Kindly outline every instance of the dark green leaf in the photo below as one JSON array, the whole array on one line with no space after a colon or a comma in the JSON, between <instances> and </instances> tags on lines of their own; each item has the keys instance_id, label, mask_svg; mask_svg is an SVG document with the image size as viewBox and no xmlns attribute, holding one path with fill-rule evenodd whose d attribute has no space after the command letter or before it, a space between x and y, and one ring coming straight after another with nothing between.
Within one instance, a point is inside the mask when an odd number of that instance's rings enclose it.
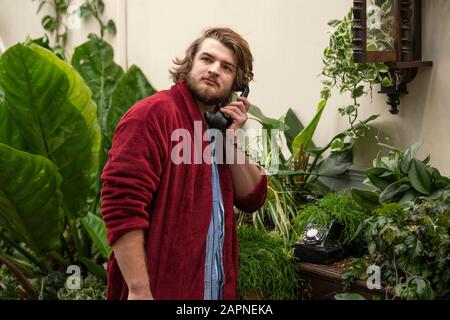
<instances>
[{"instance_id":1,"label":"dark green leaf","mask_svg":"<svg viewBox=\"0 0 450 320\"><path fill-rule=\"evenodd\" d=\"M379 196L379 201L380 203L385 202L392 199L399 194L411 188L411 187L408 183L407 177L403 179L399 180L391 184L385 189L383 190Z\"/></svg>"},{"instance_id":2,"label":"dark green leaf","mask_svg":"<svg viewBox=\"0 0 450 320\"><path fill-rule=\"evenodd\" d=\"M289 130L283 132L286 138L286 142L289 149L292 153L292 143L294 139L304 128L303 124L301 122L296 115L294 111L290 108L289 108L287 113L286 114L285 119L285 123L289 128Z\"/></svg>"},{"instance_id":3,"label":"dark green leaf","mask_svg":"<svg viewBox=\"0 0 450 320\"><path fill-rule=\"evenodd\" d=\"M400 198L399 203L404 204L402 203L413 202L417 199L418 194L415 190L409 190Z\"/></svg>"},{"instance_id":4,"label":"dark green leaf","mask_svg":"<svg viewBox=\"0 0 450 320\"><path fill-rule=\"evenodd\" d=\"M373 209L377 207L379 204L378 199L379 201L379 197L377 193L371 191L363 190L352 188L351 193L356 202L357 202L362 206L369 209Z\"/></svg>"},{"instance_id":5,"label":"dark green leaf","mask_svg":"<svg viewBox=\"0 0 450 320\"><path fill-rule=\"evenodd\" d=\"M35 252L40 256L60 247L60 236L63 230L63 215L62 202L63 196L60 190L62 179L56 166L49 160L41 156L34 155L14 149L0 142L0 189L0 214L19 237L18 241L23 241Z\"/></svg>"},{"instance_id":6,"label":"dark green leaf","mask_svg":"<svg viewBox=\"0 0 450 320\"><path fill-rule=\"evenodd\" d=\"M421 147L422 143L423 142L417 142L406 150L404 153L404 155L401 164L401 169L403 173L408 174L410 165L412 160L414 157L418 149Z\"/></svg>"},{"instance_id":7,"label":"dark green leaf","mask_svg":"<svg viewBox=\"0 0 450 320\"><path fill-rule=\"evenodd\" d=\"M366 300L364 297L359 294L355 293L339 293L341 294L336 294L334 298L336 299L334 300Z\"/></svg>"},{"instance_id":8,"label":"dark green leaf","mask_svg":"<svg viewBox=\"0 0 450 320\"><path fill-rule=\"evenodd\" d=\"M78 257L77 260L84 264L88 269L90 273L105 283L107 282L107 275L105 269L92 260L84 257Z\"/></svg>"},{"instance_id":9,"label":"dark green leaf","mask_svg":"<svg viewBox=\"0 0 450 320\"><path fill-rule=\"evenodd\" d=\"M347 171L352 164L353 160L353 154L352 149L342 151L332 152L329 157L324 160L318 165L318 169L317 171L319 175L330 176L335 176L343 173Z\"/></svg>"},{"instance_id":10,"label":"dark green leaf","mask_svg":"<svg viewBox=\"0 0 450 320\"><path fill-rule=\"evenodd\" d=\"M84 207L93 183L92 178L97 171L96 161L99 145L99 134L97 122L95 115L95 105L90 98L91 93L79 75L74 71L72 67L57 57L51 52L41 47L31 43L26 46L19 44L11 48L3 54L0 60L0 86L5 94L5 108L7 115L0 118L0 141L27 152L43 156L53 161L57 166L63 178L63 182L61 186L64 196L65 207L70 215L85 215ZM8 132L7 127L16 128L13 132Z\"/></svg>"},{"instance_id":11,"label":"dark green leaf","mask_svg":"<svg viewBox=\"0 0 450 320\"><path fill-rule=\"evenodd\" d=\"M113 90L118 81L124 73L123 69L114 62L114 55L113 48L106 42L91 33L88 41L76 48L72 60L72 64L80 73L89 86L93 93L93 98L97 105L97 117L101 128L101 132L107 132L106 118ZM100 152L98 165L101 171L106 161L107 156L104 138L102 138L102 144ZM99 184L100 177L97 175L97 184Z\"/></svg>"},{"instance_id":12,"label":"dark green leaf","mask_svg":"<svg viewBox=\"0 0 450 320\"><path fill-rule=\"evenodd\" d=\"M95 215L90 213L81 219L81 221L85 229L88 233L92 240L95 246L106 260L108 259L111 253L111 248L108 243L106 235L106 227L104 221Z\"/></svg>"},{"instance_id":13,"label":"dark green leaf","mask_svg":"<svg viewBox=\"0 0 450 320\"><path fill-rule=\"evenodd\" d=\"M386 173L390 173L387 169L383 168L371 168L366 171L366 174L371 183L376 187L381 190L383 190L388 187L391 183L392 182L379 176L381 176Z\"/></svg>"},{"instance_id":14,"label":"dark green leaf","mask_svg":"<svg viewBox=\"0 0 450 320\"><path fill-rule=\"evenodd\" d=\"M300 156L300 150L307 150L309 147L313 136L319 122L324 109L327 103L327 100L323 99L319 102L316 113L314 117L311 121L294 139L292 146L292 152L295 159L298 159Z\"/></svg>"},{"instance_id":15,"label":"dark green leaf","mask_svg":"<svg viewBox=\"0 0 450 320\"><path fill-rule=\"evenodd\" d=\"M364 86L360 85L362 86L358 86L356 89L352 90L352 98L357 98L361 97L364 93Z\"/></svg>"},{"instance_id":16,"label":"dark green leaf","mask_svg":"<svg viewBox=\"0 0 450 320\"><path fill-rule=\"evenodd\" d=\"M106 116L106 129L104 133L105 135L106 141L105 145L108 150L111 145L114 130L124 113L137 102L157 92L147 79L143 73L137 66L133 65L121 78L117 83L112 92L110 106Z\"/></svg>"},{"instance_id":17,"label":"dark green leaf","mask_svg":"<svg viewBox=\"0 0 450 320\"><path fill-rule=\"evenodd\" d=\"M116 25L114 21L113 20L109 20L106 26L106 31L111 34L114 35L116 35L117 31Z\"/></svg>"},{"instance_id":18,"label":"dark green leaf","mask_svg":"<svg viewBox=\"0 0 450 320\"><path fill-rule=\"evenodd\" d=\"M267 117L266 117L258 107L254 105L252 105L249 110L248 113L252 115L261 121L261 123L264 129L268 130L277 129L281 131L285 131L289 129L289 127L284 123L282 121Z\"/></svg>"},{"instance_id":19,"label":"dark green leaf","mask_svg":"<svg viewBox=\"0 0 450 320\"><path fill-rule=\"evenodd\" d=\"M44 16L41 22L44 29L48 31L52 32L56 29L57 25L56 19L48 15L46 16Z\"/></svg>"},{"instance_id":20,"label":"dark green leaf","mask_svg":"<svg viewBox=\"0 0 450 320\"><path fill-rule=\"evenodd\" d=\"M85 18L89 17L93 15L93 11L90 5L86 4L84 4L79 8L80 16L81 18Z\"/></svg>"},{"instance_id":21,"label":"dark green leaf","mask_svg":"<svg viewBox=\"0 0 450 320\"><path fill-rule=\"evenodd\" d=\"M429 195L432 191L432 178L431 174L425 164L420 161L413 159L411 162L410 168L408 174L409 179L412 186L418 191L423 194Z\"/></svg>"},{"instance_id":22,"label":"dark green leaf","mask_svg":"<svg viewBox=\"0 0 450 320\"><path fill-rule=\"evenodd\" d=\"M381 85L385 87L389 87L392 86L392 80L391 82L390 78L386 77L383 77L381 84Z\"/></svg>"}]
</instances>

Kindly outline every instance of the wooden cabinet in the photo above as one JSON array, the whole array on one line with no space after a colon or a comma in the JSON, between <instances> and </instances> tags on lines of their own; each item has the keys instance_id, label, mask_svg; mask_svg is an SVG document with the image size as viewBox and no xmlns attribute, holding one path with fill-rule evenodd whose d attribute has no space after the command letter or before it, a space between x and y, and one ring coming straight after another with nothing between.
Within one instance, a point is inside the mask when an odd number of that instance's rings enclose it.
<instances>
[{"instance_id":1,"label":"wooden cabinet","mask_svg":"<svg viewBox=\"0 0 450 320\"><path fill-rule=\"evenodd\" d=\"M345 269L346 265L346 261L344 260L328 265L322 265L303 262L299 262L298 265L299 272L302 279L307 280L307 285L303 288L301 288L301 292L305 298L310 294L310 298L316 300L326 300L333 299L336 294L345 292L344 291L341 278L341 274ZM365 281L356 281L352 287L346 291L360 294L367 299L371 300L374 295L380 296L384 299L391 299L395 296L393 290L376 289L372 290L368 289Z\"/></svg>"}]
</instances>

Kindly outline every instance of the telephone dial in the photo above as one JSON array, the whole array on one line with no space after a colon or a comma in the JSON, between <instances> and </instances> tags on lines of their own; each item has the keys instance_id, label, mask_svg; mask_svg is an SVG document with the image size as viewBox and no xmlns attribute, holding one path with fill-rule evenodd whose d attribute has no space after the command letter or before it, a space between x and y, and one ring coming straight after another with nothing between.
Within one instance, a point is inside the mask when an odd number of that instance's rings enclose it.
<instances>
[{"instance_id":1,"label":"telephone dial","mask_svg":"<svg viewBox=\"0 0 450 320\"><path fill-rule=\"evenodd\" d=\"M208 125L209 128L214 128L219 130L222 131L229 127L232 123L233 122L232 118L229 117L219 110L214 110L205 113L205 120ZM246 86L243 88L236 91L242 91L241 96L247 98L249 93L249 88L250 87Z\"/></svg>"},{"instance_id":2,"label":"telephone dial","mask_svg":"<svg viewBox=\"0 0 450 320\"><path fill-rule=\"evenodd\" d=\"M322 228L313 224L308 224L306 228L302 232L301 240L294 244L294 252L296 257L301 261L310 262L320 264L329 264L341 260L346 253L343 246L339 241L339 237L342 230L342 226L338 222L334 221L326 228Z\"/></svg>"}]
</instances>

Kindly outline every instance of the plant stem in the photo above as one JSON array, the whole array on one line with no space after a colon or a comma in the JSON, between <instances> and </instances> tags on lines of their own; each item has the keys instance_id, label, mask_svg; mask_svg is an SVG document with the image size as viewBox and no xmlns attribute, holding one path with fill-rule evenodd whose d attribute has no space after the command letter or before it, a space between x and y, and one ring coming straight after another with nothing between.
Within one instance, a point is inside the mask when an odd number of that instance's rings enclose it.
<instances>
[{"instance_id":1,"label":"plant stem","mask_svg":"<svg viewBox=\"0 0 450 320\"><path fill-rule=\"evenodd\" d=\"M67 216L67 220L72 238L76 249L78 254L82 256L86 256L83 244L79 236L77 227L76 226L76 217L74 217L70 211L67 205L64 203L63 207L66 215Z\"/></svg>"},{"instance_id":2,"label":"plant stem","mask_svg":"<svg viewBox=\"0 0 450 320\"><path fill-rule=\"evenodd\" d=\"M67 268L70 264L70 262L66 259L61 256L58 252L54 251L53 251L49 253L49 256L53 258L60 263L65 267Z\"/></svg>"},{"instance_id":3,"label":"plant stem","mask_svg":"<svg viewBox=\"0 0 450 320\"><path fill-rule=\"evenodd\" d=\"M14 275L19 283L25 291L30 297L35 297L36 293L35 289L31 283L20 270L14 263L3 256L3 252L1 250L0 252L0 262L4 264Z\"/></svg>"},{"instance_id":4,"label":"plant stem","mask_svg":"<svg viewBox=\"0 0 450 320\"><path fill-rule=\"evenodd\" d=\"M13 241L9 239L2 233L0 233L0 239L2 239L5 243L9 245L18 251L24 256L36 265L40 267L42 267L38 259L28 252L18 244Z\"/></svg>"}]
</instances>

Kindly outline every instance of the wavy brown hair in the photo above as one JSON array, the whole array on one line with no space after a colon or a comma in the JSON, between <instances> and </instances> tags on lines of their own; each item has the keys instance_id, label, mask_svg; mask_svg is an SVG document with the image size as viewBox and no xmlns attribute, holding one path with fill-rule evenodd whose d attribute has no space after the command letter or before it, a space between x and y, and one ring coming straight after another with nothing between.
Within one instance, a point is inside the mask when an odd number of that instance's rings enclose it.
<instances>
[{"instance_id":1,"label":"wavy brown hair","mask_svg":"<svg viewBox=\"0 0 450 320\"><path fill-rule=\"evenodd\" d=\"M204 31L201 37L197 39L187 48L185 56L183 59L175 58L172 62L176 65L169 71L174 83L184 80L191 69L194 58L201 44L205 39L210 38L217 40L232 51L235 56L237 64L236 77L232 89L234 91L238 91L239 88L242 88L250 82L253 78L253 57L247 41L240 35L229 28L223 27L216 28L211 28Z\"/></svg>"}]
</instances>

